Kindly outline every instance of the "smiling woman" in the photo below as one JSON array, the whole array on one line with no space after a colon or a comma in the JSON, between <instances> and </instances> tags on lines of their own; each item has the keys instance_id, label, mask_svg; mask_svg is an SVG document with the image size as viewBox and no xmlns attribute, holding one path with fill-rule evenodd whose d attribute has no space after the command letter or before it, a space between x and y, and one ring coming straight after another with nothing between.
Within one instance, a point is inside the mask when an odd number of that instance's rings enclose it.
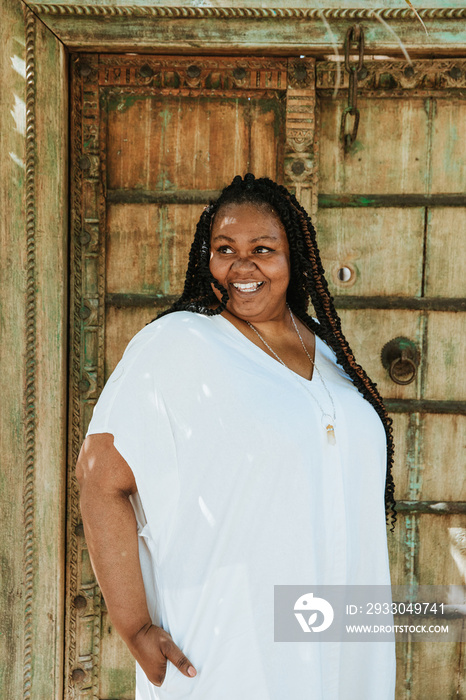
<instances>
[{"instance_id":1,"label":"smiling woman","mask_svg":"<svg viewBox=\"0 0 466 700\"><path fill-rule=\"evenodd\" d=\"M393 700L395 684L394 643L331 642L295 645L274 641L274 586L279 585L390 585L385 523L390 512L395 523L391 423L375 386L353 357L328 291L312 225L306 212L284 187L250 174L237 177L201 215L193 241L183 293L177 302L133 338L98 400L77 465L84 525L90 556L112 620L137 660L137 700L238 700L278 700L311 697L318 700ZM311 302L317 317L308 315Z\"/></svg>"},{"instance_id":2,"label":"smiling woman","mask_svg":"<svg viewBox=\"0 0 466 700\"><path fill-rule=\"evenodd\" d=\"M286 231L276 212L270 206L245 203L236 204L232 203L224 206L213 219L209 268L214 278L228 293L228 302L223 315L252 341L261 347L272 356L276 354L262 338L272 335L278 353L292 370L308 379L312 378L313 364L309 365L308 358L304 355L299 338L294 331L287 309L286 299L290 278L290 252ZM299 322L312 356L314 353L314 336L306 326ZM212 288L217 299L221 302L222 294L213 283ZM247 327L242 321L255 324L255 330ZM256 334L259 327L262 334Z\"/></svg>"},{"instance_id":3,"label":"smiling woman","mask_svg":"<svg viewBox=\"0 0 466 700\"><path fill-rule=\"evenodd\" d=\"M236 205L232 204L225 207L214 220L211 238L211 247L210 270L219 283L227 289L229 297L227 307L230 312L241 317L248 316L251 321L269 320L282 312L290 277L290 265L289 246L284 227L275 213L265 210L261 210L250 204ZM220 302L221 295L214 285L213 290Z\"/></svg>"}]
</instances>

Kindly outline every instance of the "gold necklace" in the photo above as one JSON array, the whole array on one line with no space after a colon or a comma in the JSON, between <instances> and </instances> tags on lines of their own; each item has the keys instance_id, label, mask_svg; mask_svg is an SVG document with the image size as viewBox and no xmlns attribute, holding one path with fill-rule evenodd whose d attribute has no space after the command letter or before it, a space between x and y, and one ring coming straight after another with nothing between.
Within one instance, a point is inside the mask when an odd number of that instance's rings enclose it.
<instances>
[{"instance_id":1,"label":"gold necklace","mask_svg":"<svg viewBox=\"0 0 466 700\"><path fill-rule=\"evenodd\" d=\"M336 444L335 430L336 416L335 404L321 373L316 364L312 359L305 345L295 321L289 305L287 304L292 323L304 350L311 364L316 370L327 393L331 402L333 410L333 416L325 412L317 399L306 384L305 388L320 408L322 415L322 420L327 436L328 443L334 445ZM292 375L296 375L286 364L270 346L256 328L248 321L246 321L247 325L254 331L263 343L280 363L289 370ZM328 418L333 419L328 422Z\"/></svg>"}]
</instances>

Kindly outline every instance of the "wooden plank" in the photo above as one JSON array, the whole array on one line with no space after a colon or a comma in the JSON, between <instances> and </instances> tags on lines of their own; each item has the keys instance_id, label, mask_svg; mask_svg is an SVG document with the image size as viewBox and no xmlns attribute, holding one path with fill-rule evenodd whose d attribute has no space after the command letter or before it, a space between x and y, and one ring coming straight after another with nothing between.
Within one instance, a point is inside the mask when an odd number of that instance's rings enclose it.
<instances>
[{"instance_id":1,"label":"wooden plank","mask_svg":"<svg viewBox=\"0 0 466 700\"><path fill-rule=\"evenodd\" d=\"M430 414L466 414L466 401L449 401L422 399L385 399L386 408L391 412L400 413L410 413L414 412Z\"/></svg>"},{"instance_id":2,"label":"wooden plank","mask_svg":"<svg viewBox=\"0 0 466 700\"><path fill-rule=\"evenodd\" d=\"M2 548L2 591L0 650L0 684L5 697L62 698L64 507L63 463L65 452L65 381L66 235L67 218L66 195L66 139L55 109L66 117L67 100L61 75L65 75L64 50L55 37L18 2L4 2L2 57L1 141L2 169L1 203L2 215L2 247L7 253L1 259L2 295L5 308L2 314L3 336L0 351L4 382L2 400L1 490ZM51 67L60 67L60 73L49 75Z\"/></svg>"},{"instance_id":3,"label":"wooden plank","mask_svg":"<svg viewBox=\"0 0 466 700\"><path fill-rule=\"evenodd\" d=\"M417 514L407 512L398 516L395 532L390 534L388 539L391 567L391 577L392 585L405 585L411 582L423 585L434 585L463 586L465 574L465 553L464 514L444 515L440 516L426 513Z\"/></svg>"},{"instance_id":4,"label":"wooden plank","mask_svg":"<svg viewBox=\"0 0 466 700\"><path fill-rule=\"evenodd\" d=\"M440 517L425 514L411 517L416 519L419 533L417 563L418 580L420 584L459 586L464 586L466 571L466 535L464 525L464 515L447 515Z\"/></svg>"},{"instance_id":5,"label":"wooden plank","mask_svg":"<svg viewBox=\"0 0 466 700\"><path fill-rule=\"evenodd\" d=\"M412 673L410 681L410 690L413 698L462 698L466 689L466 665L463 655L458 653L458 644L453 642L441 643L423 642L412 644ZM449 620L449 625L454 624Z\"/></svg>"},{"instance_id":6,"label":"wooden plank","mask_svg":"<svg viewBox=\"0 0 466 700\"><path fill-rule=\"evenodd\" d=\"M427 224L425 290L426 296L435 296L441 299L448 297L459 297L466 298L466 261L464 257L465 247L463 233L466 229L466 208L461 209L443 208L428 211Z\"/></svg>"},{"instance_id":7,"label":"wooden plank","mask_svg":"<svg viewBox=\"0 0 466 700\"><path fill-rule=\"evenodd\" d=\"M280 109L280 101L271 99L267 100L248 96L216 100L213 94L211 98L197 97L141 96L126 95L122 90L122 96L109 102L108 135L108 187L112 190L171 190L175 188L184 191L204 189L209 182L209 190L219 190L229 183L234 175L254 168L255 174L275 177L277 172L277 158L275 150L260 146L274 141L274 134L281 130L284 119L284 104ZM258 145L252 156L248 151L252 137Z\"/></svg>"},{"instance_id":8,"label":"wooden plank","mask_svg":"<svg viewBox=\"0 0 466 700\"><path fill-rule=\"evenodd\" d=\"M444 47L451 54L464 52L466 45L466 27L463 8L448 13L448 8L438 8L430 12L419 8L428 29L427 36L408 8L378 9L376 14L389 23L392 33L373 17L373 7L353 11L349 15L345 8L334 8L325 13L326 20L331 22L332 36L322 18L323 8L295 8L287 3L280 3L280 8L288 6L290 12L274 8L238 8L230 1L227 13L220 8L195 6L189 11L161 6L148 2L141 7L127 2L119 6L65 3L55 4L34 2L30 4L51 30L71 49L82 48L89 51L133 51L136 37L139 51L151 52L155 46L162 47L163 52L190 50L198 54L239 52L268 54L317 52L334 53L334 41L342 47L347 29L358 20L365 23L367 53L379 53L402 56L400 41L413 55L430 55ZM102 17L112 17L112 22L102 22Z\"/></svg>"},{"instance_id":9,"label":"wooden plank","mask_svg":"<svg viewBox=\"0 0 466 700\"><path fill-rule=\"evenodd\" d=\"M142 291L145 295L180 295L183 288L189 253L197 222L203 210L198 206L185 205L171 206L117 204L109 207L107 217L108 230L107 237L107 293L137 293Z\"/></svg>"},{"instance_id":10,"label":"wooden plank","mask_svg":"<svg viewBox=\"0 0 466 700\"><path fill-rule=\"evenodd\" d=\"M65 468L66 460L67 359L66 354L68 326L67 285L68 251L68 162L67 123L56 119L57 113L62 114L66 121L68 108L66 51L63 46L38 20L36 26L36 98L35 102L36 124L36 191L47 193L45 197L40 197L36 204L36 273L38 282L36 322L37 344L37 393L35 533L38 554L36 572L34 617L35 623L35 644L33 693L35 698L62 698L63 674L64 585L65 546L63 525L65 514L66 492Z\"/></svg>"},{"instance_id":11,"label":"wooden plank","mask_svg":"<svg viewBox=\"0 0 466 700\"><path fill-rule=\"evenodd\" d=\"M361 114L357 138L351 153L345 153L342 147L340 137L341 115L347 104L347 98L339 95L336 100L320 99L321 119L321 138L319 184L320 191L330 194L345 194L363 192L375 194L426 194L425 178L428 153L428 118L423 102L394 98L388 101L364 97L358 98L358 108Z\"/></svg>"},{"instance_id":12,"label":"wooden plank","mask_svg":"<svg viewBox=\"0 0 466 700\"><path fill-rule=\"evenodd\" d=\"M415 310L455 311L453 312L466 311L466 298L438 298L392 296L377 296L373 297L337 295L333 297L336 309L392 309ZM150 307L159 302L160 298L164 298L166 295L159 293L152 294L148 293L143 294L135 293L113 292L108 294L106 303L122 307L136 306L141 307ZM177 299L175 294L173 300Z\"/></svg>"},{"instance_id":13,"label":"wooden plank","mask_svg":"<svg viewBox=\"0 0 466 700\"><path fill-rule=\"evenodd\" d=\"M421 194L402 194L398 193L392 194L328 194L320 193L318 197L319 209L325 209L329 208L370 207L370 208L379 207L466 207L466 195L462 194L431 194L427 195Z\"/></svg>"},{"instance_id":14,"label":"wooden plank","mask_svg":"<svg viewBox=\"0 0 466 700\"><path fill-rule=\"evenodd\" d=\"M106 198L108 203L129 204L201 204L207 205L211 200L217 199L222 190L207 190L203 189L191 190L175 189L177 190L144 190L139 188L134 190L124 189L108 189Z\"/></svg>"},{"instance_id":15,"label":"wooden plank","mask_svg":"<svg viewBox=\"0 0 466 700\"><path fill-rule=\"evenodd\" d=\"M466 393L466 373L464 369L466 365L466 345L463 341L466 336L466 314L444 313L429 312L426 345L427 355L425 359L426 371L426 377L424 394L426 398L441 400L464 400Z\"/></svg>"},{"instance_id":16,"label":"wooden plank","mask_svg":"<svg viewBox=\"0 0 466 700\"><path fill-rule=\"evenodd\" d=\"M339 209L319 210L317 218L318 241L324 268L332 295L339 294L362 296L420 296L421 289L424 230L424 209L375 209ZM324 151L327 145L321 144Z\"/></svg>"},{"instance_id":17,"label":"wooden plank","mask_svg":"<svg viewBox=\"0 0 466 700\"><path fill-rule=\"evenodd\" d=\"M435 114L433 122L432 167L432 184L431 189L432 193L464 193L466 188L466 161L461 143L462 137L462 130L460 125L464 124L466 120L466 105L464 98L451 99L446 102L439 100L435 100Z\"/></svg>"},{"instance_id":18,"label":"wooden plank","mask_svg":"<svg viewBox=\"0 0 466 700\"><path fill-rule=\"evenodd\" d=\"M334 297L335 306L339 309L404 309L421 310L444 311L451 311L455 312L466 311L466 297L460 297L453 298L431 297L377 296L370 297L339 295Z\"/></svg>"},{"instance_id":19,"label":"wooden plank","mask_svg":"<svg viewBox=\"0 0 466 700\"><path fill-rule=\"evenodd\" d=\"M466 195L460 194L431 195L409 194L381 194L377 195L371 194L341 194L337 195L325 194L318 194L318 209L347 208L381 208L394 207L398 208L411 207L466 207ZM195 191L189 190L143 190L139 189L131 190L114 190L108 189L107 194L108 201L121 203L125 202L134 203L152 202L157 203L206 203L219 196L221 190L211 190L199 189Z\"/></svg>"},{"instance_id":20,"label":"wooden plank","mask_svg":"<svg viewBox=\"0 0 466 700\"><path fill-rule=\"evenodd\" d=\"M422 484L418 496L424 500L451 500L466 501L466 473L465 469L466 457L466 442L464 438L466 434L466 415L424 415L423 422L422 445L421 449L422 471Z\"/></svg>"},{"instance_id":21,"label":"wooden plank","mask_svg":"<svg viewBox=\"0 0 466 700\"><path fill-rule=\"evenodd\" d=\"M17 698L23 695L23 674L27 675L26 681L30 683L31 667L24 669L23 664L25 602L23 584L24 573L23 562L24 535L23 506L24 468L26 447L24 429L24 397L26 378L26 367L23 359L26 353L26 304L25 291L27 287L26 198L26 75L25 20L21 3L16 0L6 0L2 6L2 39L0 47L0 65L2 89L0 93L0 157L2 177L0 181L0 232L3 252L0 258L0 270L2 283L2 341L0 345L0 361L2 369L2 408L0 412L1 456L0 521L2 535L0 546L2 559L0 609L0 686L5 697Z\"/></svg>"},{"instance_id":22,"label":"wooden plank","mask_svg":"<svg viewBox=\"0 0 466 700\"><path fill-rule=\"evenodd\" d=\"M395 484L395 500L408 499L410 496L410 465L416 461L416 454L417 452L414 441L412 439L413 428L416 429L417 419L411 414L396 414L391 416L393 423L393 431L395 450L394 457L393 476Z\"/></svg>"},{"instance_id":23,"label":"wooden plank","mask_svg":"<svg viewBox=\"0 0 466 700\"><path fill-rule=\"evenodd\" d=\"M403 386L394 383L390 378L387 371L382 365L381 354L383 346L389 341L400 336L404 336L415 342L418 348L422 348L422 332L423 324L419 312L399 310L369 310L341 310L339 314L342 320L342 328L358 363L365 369L373 381L377 382L378 388L384 398L399 399L413 399L420 398L420 380L419 375L413 383Z\"/></svg>"},{"instance_id":24,"label":"wooden plank","mask_svg":"<svg viewBox=\"0 0 466 700\"><path fill-rule=\"evenodd\" d=\"M134 659L126 646L114 628L107 611L103 602L102 611L102 628L107 632L102 636L101 649L100 689L99 698L118 698L118 700L134 700L135 690L135 682Z\"/></svg>"},{"instance_id":25,"label":"wooden plank","mask_svg":"<svg viewBox=\"0 0 466 700\"><path fill-rule=\"evenodd\" d=\"M466 501L409 501L397 499L396 508L399 514L411 513L439 515L466 514Z\"/></svg>"}]
</instances>

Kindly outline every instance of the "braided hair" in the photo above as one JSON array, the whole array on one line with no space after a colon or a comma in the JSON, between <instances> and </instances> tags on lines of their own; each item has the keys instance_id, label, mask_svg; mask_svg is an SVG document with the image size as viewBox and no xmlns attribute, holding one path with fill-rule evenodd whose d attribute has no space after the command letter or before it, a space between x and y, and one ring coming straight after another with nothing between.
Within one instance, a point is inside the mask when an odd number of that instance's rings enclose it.
<instances>
[{"instance_id":1,"label":"braided hair","mask_svg":"<svg viewBox=\"0 0 466 700\"><path fill-rule=\"evenodd\" d=\"M392 421L388 414L375 384L357 362L341 329L341 322L330 294L316 241L316 232L307 213L294 196L284 187L267 178L256 178L249 172L244 178L236 176L230 185L224 188L219 198L204 209L199 220L191 248L183 292L170 308L159 314L157 318L176 311L185 310L210 315L220 314L225 309L229 297L226 289L214 278L209 269L211 232L214 220L220 209L231 204L250 204L278 215L286 231L290 253L290 280L287 292L287 301L293 313L334 351L337 361L341 365L363 397L374 407L385 428L387 447L387 461L385 491L385 510L387 523L390 519L392 533L396 520L396 505L392 472L394 448ZM309 315L308 308L311 300L318 323ZM221 292L221 302L217 298L212 289L212 284Z\"/></svg>"}]
</instances>

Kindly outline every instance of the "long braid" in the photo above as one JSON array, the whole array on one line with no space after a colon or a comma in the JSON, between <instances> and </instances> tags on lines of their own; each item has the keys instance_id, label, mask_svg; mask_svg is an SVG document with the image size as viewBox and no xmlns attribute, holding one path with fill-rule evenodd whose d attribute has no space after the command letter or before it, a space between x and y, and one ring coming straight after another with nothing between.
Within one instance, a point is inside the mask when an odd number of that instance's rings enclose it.
<instances>
[{"instance_id":1,"label":"long braid","mask_svg":"<svg viewBox=\"0 0 466 700\"><path fill-rule=\"evenodd\" d=\"M390 519L392 532L396 521L396 505L392 472L394 453L392 420L388 415L382 399L374 383L355 360L354 355L342 331L340 318L335 308L324 272L316 239L316 232L306 211L286 188L267 178L256 179L249 173L243 178L236 176L230 185L224 189L218 199L205 208L197 225L194 239L190 252L183 293L171 307L157 317L180 310L194 311L208 315L216 315L224 310L228 301L228 292L212 275L209 268L211 231L215 215L224 205L246 203L275 212L279 217L286 231L290 252L290 281L287 292L287 300L293 312L335 352L337 362L341 365L363 397L374 407L385 428L387 447L387 460L385 490L385 504L386 520ZM212 283L222 294L220 305L211 288ZM309 302L313 305L318 323L308 314Z\"/></svg>"}]
</instances>

